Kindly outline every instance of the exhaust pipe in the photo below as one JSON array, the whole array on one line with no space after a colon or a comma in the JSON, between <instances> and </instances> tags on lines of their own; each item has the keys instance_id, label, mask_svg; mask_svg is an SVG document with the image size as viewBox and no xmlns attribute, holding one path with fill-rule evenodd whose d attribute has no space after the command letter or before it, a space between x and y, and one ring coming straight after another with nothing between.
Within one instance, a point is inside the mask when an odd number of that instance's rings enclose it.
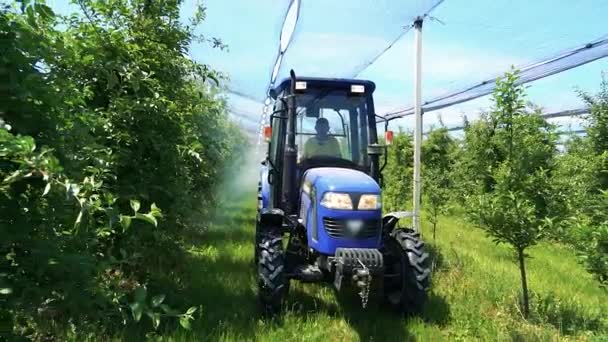
<instances>
[{"instance_id":1,"label":"exhaust pipe","mask_svg":"<svg viewBox=\"0 0 608 342\"><path fill-rule=\"evenodd\" d=\"M290 93L287 102L287 114L288 118L287 125L287 141L284 152L283 171L283 181L282 188L284 189L282 203L283 210L288 214L295 214L297 191L296 186L296 173L297 149L295 144L296 138L296 103L295 92L296 76L294 70L290 70L290 75L291 80L290 89Z\"/></svg>"}]
</instances>

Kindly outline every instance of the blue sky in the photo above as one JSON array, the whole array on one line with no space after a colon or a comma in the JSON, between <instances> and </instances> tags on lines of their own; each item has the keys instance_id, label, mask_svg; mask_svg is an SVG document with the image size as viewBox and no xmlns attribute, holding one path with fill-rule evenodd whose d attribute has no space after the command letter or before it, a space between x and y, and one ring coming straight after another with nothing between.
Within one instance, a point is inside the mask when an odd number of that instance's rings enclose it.
<instances>
[{"instance_id":1,"label":"blue sky","mask_svg":"<svg viewBox=\"0 0 608 342\"><path fill-rule=\"evenodd\" d=\"M423 98L428 99L500 74L514 65L523 65L608 35L608 27L605 23L608 6L607 0L444 0L431 14L442 22L426 19L423 30ZM389 44L411 23L413 18L435 4L437 0L302 0L299 18L292 41L283 60L280 75L285 77L291 67L301 76L350 77L367 61ZM229 95L230 106L241 116L251 117L242 121L243 126L253 126L260 116L264 97L278 50L282 24L290 0L206 0L207 19L198 30L205 35L221 38L230 48L224 52L205 45L194 45L191 50L191 58L208 64L230 76L227 87L259 99L255 101ZM379 114L398 108L409 107L413 101L413 32L408 32L385 54L357 77L377 82L376 110ZM529 99L549 111L580 107L581 103L574 91L578 88L591 91L597 88L603 70L608 71L608 57L578 68L530 84ZM487 97L425 115L425 126L436 125L438 114L448 126L461 124L463 112L471 119L491 104ZM191 16L196 0L186 0L181 11L184 17ZM66 8L67 0L48 0L56 8ZM411 118L405 118L397 124L411 128ZM567 125L577 121L562 119L558 122Z\"/></svg>"}]
</instances>

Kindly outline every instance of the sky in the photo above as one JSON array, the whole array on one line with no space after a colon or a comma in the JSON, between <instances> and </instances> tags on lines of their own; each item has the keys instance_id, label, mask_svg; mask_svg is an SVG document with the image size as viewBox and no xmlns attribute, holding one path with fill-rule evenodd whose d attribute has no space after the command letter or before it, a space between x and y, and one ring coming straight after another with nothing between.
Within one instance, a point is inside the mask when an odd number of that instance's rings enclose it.
<instances>
[{"instance_id":1,"label":"sky","mask_svg":"<svg viewBox=\"0 0 608 342\"><path fill-rule=\"evenodd\" d=\"M513 66L520 66L549 57L608 35L605 19L608 8L608 0L380 0L301 0L297 23L294 15L287 16L287 25L282 26L291 0L203 0L208 16L197 32L209 37L219 37L229 48L225 50L213 49L209 44L194 44L189 54L195 60L205 63L226 74L229 79L225 85L228 89L247 96L228 95L231 110L244 128L255 129L260 118L266 93L280 48L283 30L283 49L289 40L277 77L286 77L291 68L300 76L357 78L373 80L377 86L375 95L376 113L380 114L411 106L413 102L414 34L409 28L414 18L437 5L425 20L423 28L423 101L502 74ZM593 92L599 87L602 71L608 71L608 57L529 84L528 99L549 112L582 107L582 103L576 93L577 89ZM472 119L492 105L488 96L473 101L425 114L424 122L426 127L438 125L439 115L447 127L461 125L463 114ZM192 15L197 0L185 0L181 10L184 21ZM391 48L366 69L362 68L398 37L402 37ZM54 7L66 10L68 0L46 0ZM412 128L413 117L397 120L394 125ZM557 124L578 126L579 119L558 119ZM291 40L286 39L292 29Z\"/></svg>"}]
</instances>

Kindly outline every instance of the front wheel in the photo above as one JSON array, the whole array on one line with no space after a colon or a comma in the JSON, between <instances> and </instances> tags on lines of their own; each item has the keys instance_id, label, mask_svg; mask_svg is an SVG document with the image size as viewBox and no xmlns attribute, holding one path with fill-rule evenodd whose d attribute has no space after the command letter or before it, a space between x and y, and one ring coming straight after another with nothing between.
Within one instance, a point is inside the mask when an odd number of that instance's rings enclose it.
<instances>
[{"instance_id":1,"label":"front wheel","mask_svg":"<svg viewBox=\"0 0 608 342\"><path fill-rule=\"evenodd\" d=\"M279 313L285 296L287 294L289 286L289 280L286 275L285 262L285 258L283 248L282 234L270 231L261 234L258 252L258 295L263 313L266 315L274 315Z\"/></svg>"},{"instance_id":2,"label":"front wheel","mask_svg":"<svg viewBox=\"0 0 608 342\"><path fill-rule=\"evenodd\" d=\"M256 219L254 236L255 234L254 249L254 263L257 265L259 261L260 249L261 239L260 224L258 220Z\"/></svg>"},{"instance_id":3,"label":"front wheel","mask_svg":"<svg viewBox=\"0 0 608 342\"><path fill-rule=\"evenodd\" d=\"M384 262L385 266L384 277L384 298L392 307L400 312L407 314L420 314L426 304L428 297L427 292L430 287L430 278L431 272L428 263L429 255L424 252L424 243L420 238L419 233L409 229L396 229L384 239Z\"/></svg>"}]
</instances>

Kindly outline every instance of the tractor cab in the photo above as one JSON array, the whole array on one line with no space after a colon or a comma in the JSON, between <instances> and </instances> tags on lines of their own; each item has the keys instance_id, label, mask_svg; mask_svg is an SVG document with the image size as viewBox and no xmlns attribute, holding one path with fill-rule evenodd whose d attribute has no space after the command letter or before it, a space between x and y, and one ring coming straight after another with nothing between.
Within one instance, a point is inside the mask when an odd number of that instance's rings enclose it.
<instances>
[{"instance_id":1,"label":"tractor cab","mask_svg":"<svg viewBox=\"0 0 608 342\"><path fill-rule=\"evenodd\" d=\"M268 144L268 171L273 179L285 184L284 178L296 178L287 180L297 187L307 170L320 167L352 169L366 174L378 183L380 177L378 156L382 153L381 148L377 143L376 120L372 95L376 85L371 81L311 78L298 78L292 93L290 88L291 80L286 79L270 92L275 101L274 109L270 119L270 125L266 131ZM290 193L291 198L282 198L281 193L286 189L276 186L269 199L273 206L295 214L298 210L297 201L298 194ZM295 160L294 165L286 164L285 153L290 135L294 138ZM294 102L293 122L289 123L288 110L290 99ZM290 134L290 123L294 128Z\"/></svg>"},{"instance_id":2,"label":"tractor cab","mask_svg":"<svg viewBox=\"0 0 608 342\"><path fill-rule=\"evenodd\" d=\"M380 155L386 156L385 147L378 144L373 97L375 85L372 81L296 77L292 70L290 78L283 81L269 93L275 101L269 124L264 130L268 145L267 159L262 163L258 191L258 213L256 221L256 239L255 258L258 265L260 300L266 312L277 312L292 279L307 282L331 281L338 290L342 287L345 279L351 279L360 290L362 305L366 305L372 279L383 279L385 298L394 306L405 312L419 311L425 298L429 280L429 271L425 264L427 258L417 232L409 229L396 228L400 218L408 216L405 212L390 213L383 216L380 184L381 172L386 160L380 161ZM283 243L285 236L288 242L285 250Z\"/></svg>"},{"instance_id":3,"label":"tractor cab","mask_svg":"<svg viewBox=\"0 0 608 342\"><path fill-rule=\"evenodd\" d=\"M340 166L353 168L368 172L370 164L367 152L370 137L376 138L375 121L372 96L375 86L372 82L334 79L305 79L300 80L296 85L295 132L298 164L312 165ZM277 146L281 143L278 136L287 134L286 120L273 120L272 132L276 135L274 140ZM289 88L289 78L278 86L273 93L276 99L285 98ZM283 113L287 109L283 101L276 101L275 113ZM276 148L274 157L281 157L276 155Z\"/></svg>"}]
</instances>

